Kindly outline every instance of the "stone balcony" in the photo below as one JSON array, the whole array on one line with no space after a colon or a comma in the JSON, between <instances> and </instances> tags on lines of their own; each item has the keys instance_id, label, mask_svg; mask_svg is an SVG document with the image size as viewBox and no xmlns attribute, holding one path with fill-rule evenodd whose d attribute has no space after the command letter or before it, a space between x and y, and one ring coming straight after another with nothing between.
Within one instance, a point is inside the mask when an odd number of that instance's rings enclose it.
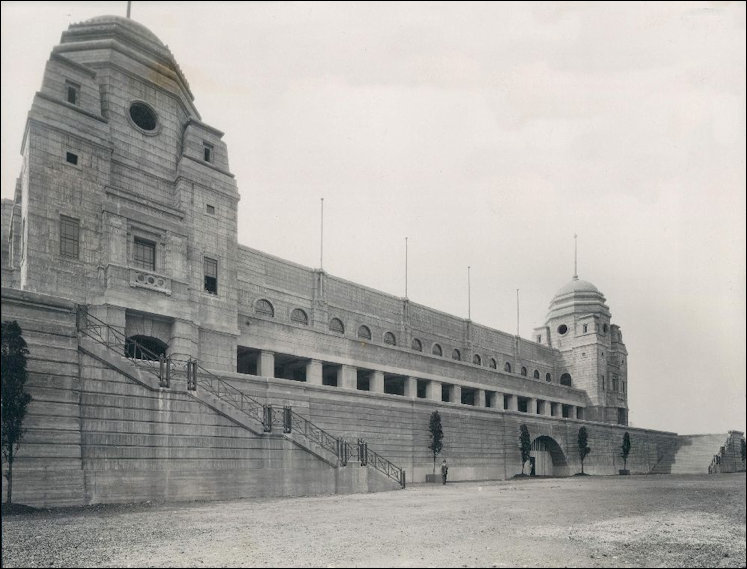
<instances>
[{"instance_id":1,"label":"stone balcony","mask_svg":"<svg viewBox=\"0 0 747 569\"><path fill-rule=\"evenodd\" d=\"M170 296L172 294L171 283L171 279L158 274L140 269L129 268L129 282L132 287L144 288L165 294Z\"/></svg>"}]
</instances>

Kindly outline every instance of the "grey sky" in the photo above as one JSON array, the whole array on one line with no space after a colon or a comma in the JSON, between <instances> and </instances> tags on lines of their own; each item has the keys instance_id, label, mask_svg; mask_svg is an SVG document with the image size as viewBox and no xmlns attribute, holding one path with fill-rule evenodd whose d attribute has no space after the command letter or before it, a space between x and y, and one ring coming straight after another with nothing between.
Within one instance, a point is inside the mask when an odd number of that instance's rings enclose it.
<instances>
[{"instance_id":1,"label":"grey sky","mask_svg":"<svg viewBox=\"0 0 747 569\"><path fill-rule=\"evenodd\" d=\"M230 163L241 191L239 242L308 266L319 266L319 198L325 197L324 269L331 273L399 296L404 295L404 237L409 236L409 298L462 317L467 317L467 265L472 266L472 320L510 332L516 331L516 288L521 290L521 336L532 339L532 328L542 324L550 298L573 275L573 233L579 233L579 275L602 290L629 349L629 415L633 425L689 433L745 430L745 3L741 3L324 3L133 2L133 16L168 44L188 79L204 121L226 132ZM2 197L12 197L26 112L40 86L45 60L68 24L103 14L125 14L126 2L2 3Z\"/></svg>"}]
</instances>

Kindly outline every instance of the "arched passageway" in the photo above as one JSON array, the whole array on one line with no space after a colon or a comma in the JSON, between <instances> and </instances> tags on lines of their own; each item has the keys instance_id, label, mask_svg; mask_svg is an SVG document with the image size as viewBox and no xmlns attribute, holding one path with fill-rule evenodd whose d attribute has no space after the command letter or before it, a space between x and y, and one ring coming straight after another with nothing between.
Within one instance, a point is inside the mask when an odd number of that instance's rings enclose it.
<instances>
[{"instance_id":1,"label":"arched passageway","mask_svg":"<svg viewBox=\"0 0 747 569\"><path fill-rule=\"evenodd\" d=\"M165 355L168 345L160 339L151 336L139 335L134 335L127 338L125 344L125 357L144 360L158 360L161 355Z\"/></svg>"},{"instance_id":2,"label":"arched passageway","mask_svg":"<svg viewBox=\"0 0 747 569\"><path fill-rule=\"evenodd\" d=\"M569 476L569 469L567 460L560 445L553 438L543 435L536 438L531 445L530 462L533 462L533 474L537 476Z\"/></svg>"}]
</instances>

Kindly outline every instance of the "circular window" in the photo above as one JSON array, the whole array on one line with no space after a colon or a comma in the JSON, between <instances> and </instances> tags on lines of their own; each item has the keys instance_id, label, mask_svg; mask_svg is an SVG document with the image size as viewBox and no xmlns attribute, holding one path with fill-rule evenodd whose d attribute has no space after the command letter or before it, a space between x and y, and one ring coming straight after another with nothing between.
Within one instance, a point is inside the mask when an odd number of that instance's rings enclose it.
<instances>
[{"instance_id":1,"label":"circular window","mask_svg":"<svg viewBox=\"0 0 747 569\"><path fill-rule=\"evenodd\" d=\"M560 335L563 335L567 333L568 329L568 327L564 324L563 324L559 326L557 330Z\"/></svg>"},{"instance_id":2,"label":"circular window","mask_svg":"<svg viewBox=\"0 0 747 569\"><path fill-rule=\"evenodd\" d=\"M154 110L148 105L142 102L135 102L130 105L129 113L130 117L135 125L144 131L151 132L155 130L157 126L157 118Z\"/></svg>"}]
</instances>

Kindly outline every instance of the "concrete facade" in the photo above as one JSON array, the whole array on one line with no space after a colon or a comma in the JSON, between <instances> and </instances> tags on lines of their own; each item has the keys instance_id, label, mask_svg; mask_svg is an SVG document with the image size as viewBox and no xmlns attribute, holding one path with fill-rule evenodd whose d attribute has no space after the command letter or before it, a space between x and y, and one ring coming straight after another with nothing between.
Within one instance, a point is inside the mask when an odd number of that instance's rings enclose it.
<instances>
[{"instance_id":1,"label":"concrete facade","mask_svg":"<svg viewBox=\"0 0 747 569\"><path fill-rule=\"evenodd\" d=\"M44 504L86 503L157 497L189 498L298 493L301 488L331 491L327 467L280 439L253 436L178 391L154 393L131 383L116 361L100 366L80 341L71 314L82 307L128 337L174 357L189 357L258 399L292 405L337 436L366 439L420 480L428 470L426 443L428 416L433 409L443 409L453 479L504 478L520 470L515 448L519 423L528 423L542 438L535 451L549 455L554 474L568 474L575 468L573 446L579 422L592 422L590 446L606 450L590 455L586 471L613 474L618 467L615 450L627 422L627 351L601 291L576 276L553 297L546 322L529 341L240 245L237 241L238 187L230 169L222 132L202 122L186 79L166 46L144 26L125 18L106 16L71 25L54 48L30 111L22 145L23 164L14 199L2 202L2 275L4 319L15 313L30 336L39 368L34 370L33 434L27 444L42 453L26 459L26 468L39 474L32 488L45 488L43 473L61 468L69 479ZM636 457L628 461L631 471L647 472L673 449L674 434L632 429ZM263 476L253 478L245 473L261 463ZM205 483L197 493L190 472ZM297 472L323 472L306 478Z\"/></svg>"}]
</instances>

